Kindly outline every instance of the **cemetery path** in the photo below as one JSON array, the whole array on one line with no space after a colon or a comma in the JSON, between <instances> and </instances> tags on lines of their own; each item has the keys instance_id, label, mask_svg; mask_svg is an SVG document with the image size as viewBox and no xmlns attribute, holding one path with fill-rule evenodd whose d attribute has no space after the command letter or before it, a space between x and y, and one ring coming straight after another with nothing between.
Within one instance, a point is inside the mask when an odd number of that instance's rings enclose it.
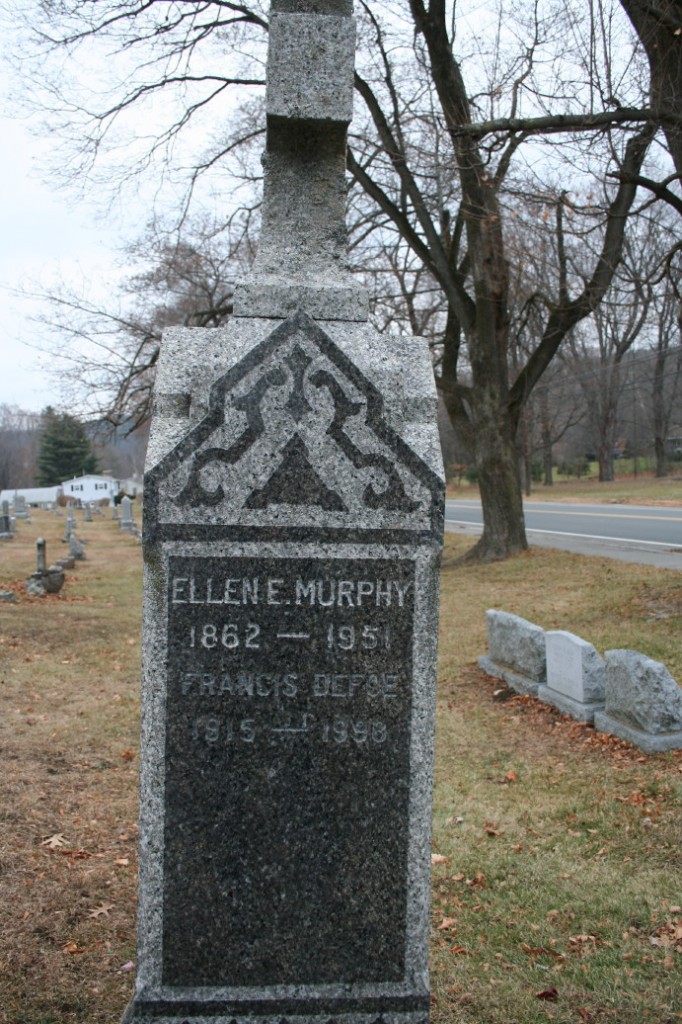
<instances>
[{"instance_id":1,"label":"cemetery path","mask_svg":"<svg viewBox=\"0 0 682 1024\"><path fill-rule=\"evenodd\" d=\"M534 545L558 548L580 554L595 555L666 568L682 569L682 508L626 505L618 506L528 501L523 504L529 541ZM446 502L446 530L462 530L476 534L480 532L482 525L480 501L455 498Z\"/></svg>"}]
</instances>

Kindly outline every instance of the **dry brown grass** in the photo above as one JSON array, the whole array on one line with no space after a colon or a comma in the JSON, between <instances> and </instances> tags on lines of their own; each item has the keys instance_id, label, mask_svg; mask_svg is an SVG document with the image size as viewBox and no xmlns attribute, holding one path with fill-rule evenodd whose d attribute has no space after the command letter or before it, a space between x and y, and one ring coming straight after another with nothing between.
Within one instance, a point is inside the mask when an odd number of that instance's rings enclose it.
<instances>
[{"instance_id":1,"label":"dry brown grass","mask_svg":"<svg viewBox=\"0 0 682 1024\"><path fill-rule=\"evenodd\" d=\"M5 1024L54 1024L74 1021L115 1022L130 990L131 970L125 966L134 959L133 913L136 855L137 696L139 683L140 548L108 518L79 526L79 536L88 540L87 560L69 572L61 595L35 599L21 593L20 581L35 567L34 541L40 533L47 539L48 559L61 556L64 520L39 512L31 524L21 523L15 540L0 547L0 590L8 584L19 591L16 604L0 604L0 754L3 762L0 855L2 895L0 902L0 1020Z\"/></svg>"}]
</instances>

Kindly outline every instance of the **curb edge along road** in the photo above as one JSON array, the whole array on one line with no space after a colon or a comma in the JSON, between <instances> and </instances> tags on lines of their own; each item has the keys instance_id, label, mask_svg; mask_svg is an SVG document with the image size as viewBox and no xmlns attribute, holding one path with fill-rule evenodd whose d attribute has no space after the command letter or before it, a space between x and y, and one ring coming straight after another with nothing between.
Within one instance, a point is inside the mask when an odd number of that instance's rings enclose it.
<instances>
[{"instance_id":1,"label":"curb edge along road","mask_svg":"<svg viewBox=\"0 0 682 1024\"><path fill-rule=\"evenodd\" d=\"M606 539L594 539L536 531L527 528L529 543L533 546L558 549L582 555L606 557L628 562L649 565L660 568L682 571L682 545L676 548L664 547L648 547L643 544L629 543ZM465 536L477 537L482 531L482 526L475 524L451 523L445 522L445 531L459 533Z\"/></svg>"}]
</instances>

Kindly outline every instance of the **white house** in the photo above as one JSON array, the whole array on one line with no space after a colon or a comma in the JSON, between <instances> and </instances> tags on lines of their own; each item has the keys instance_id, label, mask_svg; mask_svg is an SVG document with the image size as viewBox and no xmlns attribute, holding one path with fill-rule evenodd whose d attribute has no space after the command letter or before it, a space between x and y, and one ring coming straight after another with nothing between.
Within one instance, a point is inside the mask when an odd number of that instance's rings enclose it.
<instances>
[{"instance_id":1,"label":"white house","mask_svg":"<svg viewBox=\"0 0 682 1024\"><path fill-rule=\"evenodd\" d=\"M112 500L120 489L120 481L108 476L88 474L70 480L64 481L61 486L63 494L67 501L98 502L103 499Z\"/></svg>"}]
</instances>

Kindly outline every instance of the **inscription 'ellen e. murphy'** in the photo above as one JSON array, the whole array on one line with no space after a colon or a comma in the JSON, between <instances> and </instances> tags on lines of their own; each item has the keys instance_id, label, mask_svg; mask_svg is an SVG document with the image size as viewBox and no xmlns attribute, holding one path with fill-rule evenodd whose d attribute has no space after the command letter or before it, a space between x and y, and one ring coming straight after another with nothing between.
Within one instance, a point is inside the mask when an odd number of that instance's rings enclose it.
<instances>
[{"instance_id":1,"label":"inscription 'ellen e. murphy'","mask_svg":"<svg viewBox=\"0 0 682 1024\"><path fill-rule=\"evenodd\" d=\"M163 977L173 984L232 985L397 981L404 975L414 592L414 565L410 560L291 558L169 558ZM220 839L206 849L206 832Z\"/></svg>"}]
</instances>

